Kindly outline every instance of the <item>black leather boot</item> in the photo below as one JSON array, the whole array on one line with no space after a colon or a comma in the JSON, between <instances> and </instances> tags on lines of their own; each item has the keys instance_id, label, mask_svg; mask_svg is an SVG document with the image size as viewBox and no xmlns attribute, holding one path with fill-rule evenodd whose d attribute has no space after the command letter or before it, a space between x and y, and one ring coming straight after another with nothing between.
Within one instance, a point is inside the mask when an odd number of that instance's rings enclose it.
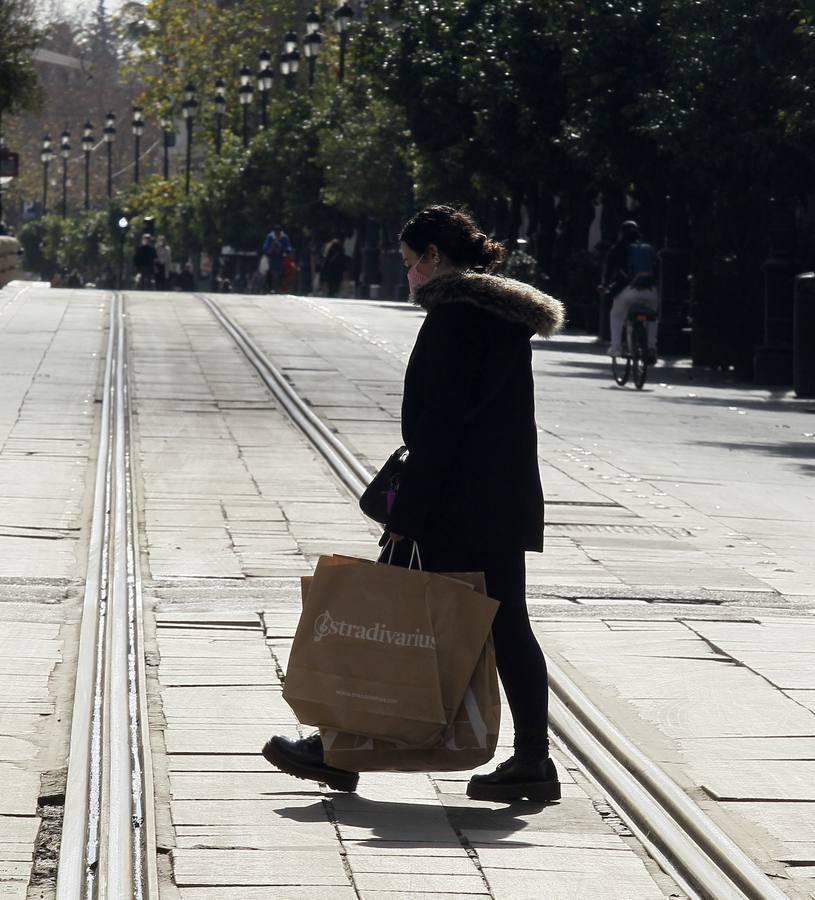
<instances>
[{"instance_id":1,"label":"black leather boot","mask_svg":"<svg viewBox=\"0 0 815 900\"><path fill-rule=\"evenodd\" d=\"M467 796L475 800L499 802L511 802L523 799L539 802L553 802L561 799L561 789L555 764L549 757L530 757L517 753L490 773L472 776L467 787Z\"/></svg>"},{"instance_id":2,"label":"black leather boot","mask_svg":"<svg viewBox=\"0 0 815 900\"><path fill-rule=\"evenodd\" d=\"M281 736L273 736L263 747L262 754L269 763L285 773L301 779L325 783L330 789L338 791L355 792L360 774L328 766L324 761L321 737L318 733L301 740L293 741Z\"/></svg>"}]
</instances>

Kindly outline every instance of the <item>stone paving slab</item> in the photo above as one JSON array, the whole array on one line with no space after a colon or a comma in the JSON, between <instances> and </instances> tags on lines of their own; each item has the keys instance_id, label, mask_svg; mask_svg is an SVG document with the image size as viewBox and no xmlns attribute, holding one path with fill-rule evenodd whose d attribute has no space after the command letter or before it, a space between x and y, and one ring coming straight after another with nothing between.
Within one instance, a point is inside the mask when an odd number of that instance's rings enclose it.
<instances>
[{"instance_id":1,"label":"stone paving slab","mask_svg":"<svg viewBox=\"0 0 815 900\"><path fill-rule=\"evenodd\" d=\"M259 755L260 746L272 731L297 734L296 721L281 699L279 677L268 647L288 647L296 615L296 592L286 611L275 608L254 619L223 608L209 609L196 627L194 613L160 602L157 612L158 679L163 680L165 665L176 671L188 663L202 683L198 687L166 688L161 693L167 763L167 792L175 846L172 856L174 878L183 898L196 886L201 890L219 885L240 897L247 886L323 885L328 898L336 886L355 891L354 896L438 897L447 895L503 898L503 892L490 892L472 854L461 844L460 834L498 853L496 865L524 866L536 880L558 853L561 875L581 853L588 864L601 847L616 859L631 857L637 865L618 864L617 878L626 880L633 895L649 896L653 881L641 862L602 819L563 761L564 802L546 808L473 803L465 797L466 773L364 773L358 794L326 793L323 787L275 772ZM277 688L203 684L216 671L243 658L252 660L252 670L262 662L277 681ZM209 649L205 664L190 651L204 642ZM238 627L224 629L223 622L243 623ZM189 638L198 630L206 639Z\"/></svg>"},{"instance_id":2,"label":"stone paving slab","mask_svg":"<svg viewBox=\"0 0 815 900\"><path fill-rule=\"evenodd\" d=\"M14 603L6 596L8 589L0 585L0 599L8 603L12 616L0 619L0 802L0 896L25 898L35 858L35 848L40 825L39 806L42 773L64 764L67 736L67 724L64 707L57 697L68 685L58 683L65 656L73 642L69 633L64 633L65 611L53 603L44 610L49 621L33 621L32 608L27 604Z\"/></svg>"},{"instance_id":3,"label":"stone paving slab","mask_svg":"<svg viewBox=\"0 0 815 900\"><path fill-rule=\"evenodd\" d=\"M303 886L287 885L283 886L265 885L261 887L229 886L229 900L357 900L359 895L351 886L330 885L330 889L323 885L317 886ZM224 887L206 888L181 888L180 893L180 900L224 900Z\"/></svg>"},{"instance_id":4,"label":"stone paving slab","mask_svg":"<svg viewBox=\"0 0 815 900\"><path fill-rule=\"evenodd\" d=\"M559 351L555 341L534 351L542 376L539 389L542 461L551 506L547 555L531 558L530 583L534 590L569 585L585 591L573 605L596 617L613 601L629 601L614 614L625 615L653 590L735 591L767 597L781 586L806 587L804 548L795 558L765 541L780 540L769 505L747 518L745 502L726 504L730 494L754 483L790 488L784 473L747 466L735 479L731 462L713 465L721 450L701 446L690 468L677 460L675 437L700 428L700 406L692 396L678 403L668 386L643 394L604 389L602 416L591 416L598 383L577 384L568 400L558 395L558 367L576 367L575 351ZM370 530L344 495L325 496L330 477L290 435L274 408L236 413L221 407L204 415L195 406L241 396L228 383L245 385L247 402L263 403L263 392L239 371L242 363L189 298L180 298L161 323L142 318L141 347L167 342L141 372L145 429L139 438L158 462L162 450L173 452L159 417L188 410L189 428L179 430L205 448L222 441L233 447L227 455L210 454L226 468L240 458L244 473L224 473L225 491L208 507L210 548L201 542L190 555L232 553L248 582L255 572L282 579L307 571L315 554L342 541L364 548ZM342 436L373 468L398 441L398 404L403 363L421 316L379 304L331 304L235 296L223 299L294 384L333 421ZM457 835L489 834L484 822L492 823L496 843L525 841L510 851L514 869L503 869L499 858L486 874L495 897L511 897L542 876L536 864L573 856L538 852L540 835L576 833L576 842L615 836L588 798L581 799L568 784L563 803L547 810L543 825L531 816L511 816L488 806L474 809L448 778L436 801L399 794L389 799L400 825L407 815L420 817L417 828L403 827L400 840L394 840L394 811L370 809L390 805L380 785L362 808L347 799L271 800L175 801L179 817L233 818L233 828L263 819L265 834L333 818L343 845L375 848L415 844L423 852L461 847ZM688 704L704 685L704 667L735 670L696 633L683 640L673 633L651 638L618 630L621 640L605 658L615 660L633 642L642 654L630 660L632 675L610 664L607 675L620 677L620 692L646 679L648 696L616 697L616 705L654 704L652 722L666 724L664 733L646 722L658 748L675 746L674 732L685 737L694 729L677 727L695 714ZM199 727L207 710L200 705L189 715L171 714L165 736L172 756L210 758L220 752L248 757L256 752L262 729L236 714L233 728ZM218 475L201 454L188 478L190 489L176 493L172 479L152 479L162 493L146 499L154 513L148 529L158 551L174 539L160 517L175 504L176 523L183 529L183 511L201 509L208 493L219 491ZM233 657L221 649L205 657L211 670L177 668L176 663L191 660L200 642L183 634L167 654L167 677L205 678ZM236 510L243 503L247 521L283 523L285 530L274 532L294 542L292 558L270 551L274 534L238 539ZM222 781L207 779L205 793L248 792L257 772L240 768ZM555 897L568 888L602 898L610 883L591 887L555 868L557 886L540 894ZM175 372L161 368L161 354L178 353L184 367L177 398L163 400ZM291 623L283 621L271 625L269 646L284 665ZM648 441L630 439L645 422L653 429L659 407L674 408L667 439L661 423ZM587 665L586 683L595 678L588 661L616 626L606 624L575 665ZM734 417L727 430L764 428L764 413ZM647 884L636 896L663 895L635 854ZM361 895L382 896L392 893L381 884L359 886ZM620 589L623 596L595 597L588 587ZM296 613L296 577L291 579L290 608ZM631 423L625 434L614 435L614 421ZM746 673L743 666L737 680L729 681L732 698ZM378 318L389 323L382 333L368 327ZM547 630L544 640L565 635L567 628ZM216 532L222 526L232 543L217 543ZM518 849L536 863L519 864L514 855ZM444 818L419 812L435 803ZM191 419L220 420L212 429ZM788 696L800 714L809 714L800 702ZM773 553L772 566L755 559ZM395 896L411 896L401 883ZM246 736L240 741L227 733L238 730ZM189 791L193 780L175 782ZM793 544L801 536L793 524ZM160 628L160 644L170 637Z\"/></svg>"}]
</instances>

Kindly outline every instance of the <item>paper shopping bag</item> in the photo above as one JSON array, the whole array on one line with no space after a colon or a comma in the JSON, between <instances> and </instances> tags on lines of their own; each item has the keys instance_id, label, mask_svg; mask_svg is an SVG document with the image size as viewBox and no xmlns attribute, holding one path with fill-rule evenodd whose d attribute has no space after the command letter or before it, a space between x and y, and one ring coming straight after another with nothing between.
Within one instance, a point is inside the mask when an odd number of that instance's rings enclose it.
<instances>
[{"instance_id":1,"label":"paper shopping bag","mask_svg":"<svg viewBox=\"0 0 815 900\"><path fill-rule=\"evenodd\" d=\"M492 623L498 605L463 582L435 574L361 562L321 558L304 599L303 611L293 644L283 694L301 722L391 741L401 741L414 746L432 746L440 741L461 702ZM454 677L444 676L454 687L441 690L440 659Z\"/></svg>"},{"instance_id":2,"label":"paper shopping bag","mask_svg":"<svg viewBox=\"0 0 815 900\"><path fill-rule=\"evenodd\" d=\"M321 728L325 762L329 765L351 771L402 771L406 772L470 770L486 763L494 756L499 734L501 709L493 643L490 635L483 649L459 710L439 744L430 748L413 747L404 743L387 742L331 729Z\"/></svg>"}]
</instances>

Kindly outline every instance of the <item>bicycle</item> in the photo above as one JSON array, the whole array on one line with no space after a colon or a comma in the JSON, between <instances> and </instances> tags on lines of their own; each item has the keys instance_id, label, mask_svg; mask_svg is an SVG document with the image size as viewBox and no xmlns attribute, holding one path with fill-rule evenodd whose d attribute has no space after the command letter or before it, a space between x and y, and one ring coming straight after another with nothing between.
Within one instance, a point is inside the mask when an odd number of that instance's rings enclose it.
<instances>
[{"instance_id":1,"label":"bicycle","mask_svg":"<svg viewBox=\"0 0 815 900\"><path fill-rule=\"evenodd\" d=\"M646 382L648 366L653 363L653 355L648 351L647 323L657 319L657 314L651 307L636 303L628 310L623 338L625 354L622 358L612 357L612 370L615 381L619 386L624 386L632 374L635 387L640 391Z\"/></svg>"}]
</instances>

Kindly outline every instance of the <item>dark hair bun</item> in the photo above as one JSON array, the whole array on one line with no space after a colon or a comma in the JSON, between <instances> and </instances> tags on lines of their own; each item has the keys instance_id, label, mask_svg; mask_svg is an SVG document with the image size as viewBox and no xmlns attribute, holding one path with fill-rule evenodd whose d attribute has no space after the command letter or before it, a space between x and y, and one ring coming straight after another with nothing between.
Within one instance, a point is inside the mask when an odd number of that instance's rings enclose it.
<instances>
[{"instance_id":1,"label":"dark hair bun","mask_svg":"<svg viewBox=\"0 0 815 900\"><path fill-rule=\"evenodd\" d=\"M455 266L491 271L505 259L506 251L502 244L491 239L479 230L473 216L467 211L444 205L436 205L425 208L408 221L401 232L400 239L418 254L424 253L429 245L434 244Z\"/></svg>"}]
</instances>

